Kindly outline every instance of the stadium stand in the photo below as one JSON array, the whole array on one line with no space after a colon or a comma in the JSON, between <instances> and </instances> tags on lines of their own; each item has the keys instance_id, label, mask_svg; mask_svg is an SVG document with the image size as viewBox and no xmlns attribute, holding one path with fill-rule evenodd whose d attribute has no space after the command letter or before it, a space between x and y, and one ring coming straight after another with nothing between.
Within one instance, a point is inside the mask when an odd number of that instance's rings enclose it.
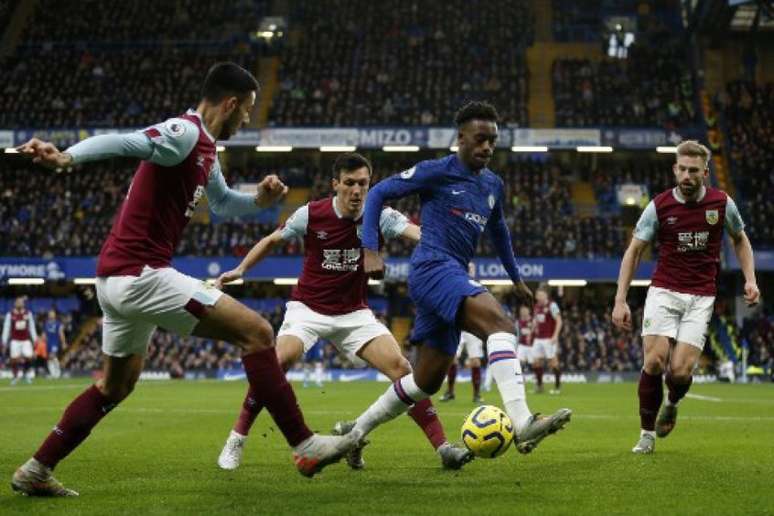
<instances>
[{"instance_id":1,"label":"stadium stand","mask_svg":"<svg viewBox=\"0 0 774 516\"><path fill-rule=\"evenodd\" d=\"M299 42L283 54L279 72L280 88L271 109L270 122L279 126L448 125L452 120L454 111L467 99L488 99L497 105L505 123L524 126L527 122L526 104L527 76L524 49L533 37L529 2L498 0L484 3L472 10L464 0L450 0L437 5L432 9L421 9L418 4L393 0L375 3L364 10L354 2L325 1L297 3L290 21L297 31Z\"/></svg>"},{"instance_id":2,"label":"stadium stand","mask_svg":"<svg viewBox=\"0 0 774 516\"><path fill-rule=\"evenodd\" d=\"M628 60L606 59L596 62L586 59L557 59L553 66L553 86L557 126L570 127L613 126L654 126L674 128L694 123L696 114L692 73L690 68L686 48L680 40L669 35L657 32L650 35L646 40L638 41L629 48Z\"/></svg>"},{"instance_id":3,"label":"stadium stand","mask_svg":"<svg viewBox=\"0 0 774 516\"><path fill-rule=\"evenodd\" d=\"M0 244L0 254L11 256L89 256L97 254L112 224L112 220L129 184L135 167L116 161L118 168L109 163L88 165L86 169L62 175L23 167L9 169L4 178L4 187L0 194L4 200L0 208L0 228L7 236ZM571 197L569 172L556 162L525 159L512 161L498 168L506 184L506 213L518 256L544 256L590 258L619 255L625 244L624 230L619 217L614 212L588 217L576 217L576 208ZM177 255L214 256L244 255L256 241L273 230L276 225L274 221L231 221L208 224L190 224L177 251ZM330 196L330 172L327 163L315 166L310 163L300 168L291 161L291 166L273 169L283 177L295 177L298 185L309 185L309 200ZM417 161L409 155L399 158L374 154L375 179L406 169ZM267 172L253 167L235 167L226 174L230 184L255 181ZM419 202L416 196L391 204L419 224ZM414 249L410 244L398 240L388 243L387 250L393 256L406 256ZM289 242L274 249L277 254L296 255L301 253L301 242ZM496 255L488 239L482 238L479 253L489 256ZM610 189L614 183L612 171L601 184ZM653 164L652 175L657 176L660 168Z\"/></svg>"},{"instance_id":4,"label":"stadium stand","mask_svg":"<svg viewBox=\"0 0 774 516\"><path fill-rule=\"evenodd\" d=\"M249 66L251 62L250 55L204 49L199 50L172 48L161 51L155 48L134 48L123 51L86 50L78 48L42 50L35 48L6 59L2 66L6 80L0 91L0 126L9 129L34 128L109 127L137 127L146 126L178 114L193 106L198 99L201 78L215 61L227 59Z\"/></svg>"},{"instance_id":5,"label":"stadium stand","mask_svg":"<svg viewBox=\"0 0 774 516\"><path fill-rule=\"evenodd\" d=\"M0 34L3 33L10 20L16 5L16 0L0 0Z\"/></svg>"},{"instance_id":6,"label":"stadium stand","mask_svg":"<svg viewBox=\"0 0 774 516\"><path fill-rule=\"evenodd\" d=\"M226 3L191 0L181 0L173 2L159 2L152 0L133 0L117 3L88 0L76 3L65 3L55 0L41 0L36 3L33 22L27 25L23 39L26 44L62 44L69 45L165 43L174 42L192 44L200 44L228 40L255 29L255 21L265 13L269 4L268 0L242 0ZM69 23L60 23L66 18Z\"/></svg>"},{"instance_id":7,"label":"stadium stand","mask_svg":"<svg viewBox=\"0 0 774 516\"><path fill-rule=\"evenodd\" d=\"M774 133L774 83L758 84L742 81L728 83L725 94L718 96L717 101L725 122L725 127L730 145L730 158L739 191L737 201L747 224L746 230L754 247L774 248L774 230L770 222L774 217L774 177L771 172L774 167L774 149L771 144Z\"/></svg>"}]
</instances>

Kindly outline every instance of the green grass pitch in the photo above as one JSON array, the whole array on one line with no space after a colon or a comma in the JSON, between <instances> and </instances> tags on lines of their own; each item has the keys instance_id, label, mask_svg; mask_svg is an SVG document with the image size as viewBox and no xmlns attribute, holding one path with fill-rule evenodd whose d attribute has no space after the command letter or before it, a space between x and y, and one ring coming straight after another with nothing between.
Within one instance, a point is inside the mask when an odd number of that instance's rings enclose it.
<instances>
[{"instance_id":1,"label":"green grass pitch","mask_svg":"<svg viewBox=\"0 0 774 516\"><path fill-rule=\"evenodd\" d=\"M220 471L215 462L241 403L245 387L243 382L141 382L131 397L100 423L88 440L57 468L56 475L65 484L81 492L76 499L33 499L13 494L8 483L15 468L29 457L57 420L66 404L86 386L86 380L37 381L33 386L0 384L0 514L308 514L646 514L651 515L774 514L774 387L767 385L695 385L681 407L677 428L667 439L659 440L653 456L634 456L630 451L639 433L635 384L567 385L560 396L530 395L528 401L533 411L547 412L566 405L574 410L573 420L564 431L544 441L532 455L522 456L513 449L494 461L479 459L457 472L445 471L418 428L406 415L374 432L365 453L366 471L349 471L344 462L330 467L313 479L302 478L293 468L289 451L267 414L262 414L251 433L242 467L233 472ZM327 432L338 419L353 418L387 387L380 383L327 384L323 389L294 386L311 428ZM460 424L471 409L469 385L462 384L454 403L436 403L450 439L458 439ZM485 392L486 401L499 405L498 394Z\"/></svg>"}]
</instances>

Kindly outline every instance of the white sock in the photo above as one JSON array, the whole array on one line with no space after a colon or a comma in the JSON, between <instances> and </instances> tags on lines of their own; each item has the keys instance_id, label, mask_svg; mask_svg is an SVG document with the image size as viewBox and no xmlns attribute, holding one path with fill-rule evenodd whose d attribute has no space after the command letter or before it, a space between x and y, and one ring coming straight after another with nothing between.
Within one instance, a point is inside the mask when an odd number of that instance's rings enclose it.
<instances>
[{"instance_id":1,"label":"white sock","mask_svg":"<svg viewBox=\"0 0 774 516\"><path fill-rule=\"evenodd\" d=\"M487 343L489 366L502 398L506 412L514 425L517 434L523 429L532 415L526 403L526 397L523 377L520 363L515 352L517 341L516 335L503 332L499 332L489 336Z\"/></svg>"},{"instance_id":2,"label":"white sock","mask_svg":"<svg viewBox=\"0 0 774 516\"><path fill-rule=\"evenodd\" d=\"M310 369L306 366L304 366L303 373L303 383L306 384L308 383L310 376Z\"/></svg>"},{"instance_id":3,"label":"white sock","mask_svg":"<svg viewBox=\"0 0 774 516\"><path fill-rule=\"evenodd\" d=\"M241 434L232 429L229 436L230 439L241 441L246 440L247 436Z\"/></svg>"},{"instance_id":4,"label":"white sock","mask_svg":"<svg viewBox=\"0 0 774 516\"><path fill-rule=\"evenodd\" d=\"M323 383L323 364L321 363L316 363L315 366L315 379L316 383L321 384Z\"/></svg>"},{"instance_id":5,"label":"white sock","mask_svg":"<svg viewBox=\"0 0 774 516\"><path fill-rule=\"evenodd\" d=\"M491 367L487 366L485 375L484 388L486 391L490 391L492 386L493 378L492 371Z\"/></svg>"},{"instance_id":6,"label":"white sock","mask_svg":"<svg viewBox=\"0 0 774 516\"><path fill-rule=\"evenodd\" d=\"M641 437L645 435L649 435L654 438L656 438L656 432L654 431L650 431L642 429L641 430Z\"/></svg>"},{"instance_id":7,"label":"white sock","mask_svg":"<svg viewBox=\"0 0 774 516\"><path fill-rule=\"evenodd\" d=\"M405 412L415 403L430 397L430 395L421 390L416 384L412 374L408 374L395 382L362 414L358 417L354 429L362 431L364 436L381 424L393 419Z\"/></svg>"}]
</instances>

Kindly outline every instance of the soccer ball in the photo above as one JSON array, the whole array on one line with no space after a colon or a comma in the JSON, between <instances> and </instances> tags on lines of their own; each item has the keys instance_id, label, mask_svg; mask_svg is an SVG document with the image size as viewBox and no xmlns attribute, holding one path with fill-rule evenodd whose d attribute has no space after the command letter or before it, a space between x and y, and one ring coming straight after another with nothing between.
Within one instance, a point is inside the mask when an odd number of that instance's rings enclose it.
<instances>
[{"instance_id":1,"label":"soccer ball","mask_svg":"<svg viewBox=\"0 0 774 516\"><path fill-rule=\"evenodd\" d=\"M466 419L461 430L463 443L476 457L489 458L494 458L504 453L512 443L514 436L513 424L507 414L497 407L489 405L476 407Z\"/></svg>"}]
</instances>

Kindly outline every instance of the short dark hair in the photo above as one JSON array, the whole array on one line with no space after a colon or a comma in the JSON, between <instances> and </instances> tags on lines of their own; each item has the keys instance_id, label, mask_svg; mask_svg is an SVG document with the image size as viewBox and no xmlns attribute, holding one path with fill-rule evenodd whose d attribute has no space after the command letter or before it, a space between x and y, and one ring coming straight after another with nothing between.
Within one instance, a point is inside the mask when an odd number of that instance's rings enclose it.
<instances>
[{"instance_id":1,"label":"short dark hair","mask_svg":"<svg viewBox=\"0 0 774 516\"><path fill-rule=\"evenodd\" d=\"M217 103L230 96L236 96L239 98L243 98L252 91L258 92L260 88L258 80L247 70L235 63L231 62L218 62L210 68L205 78L201 94L201 98L213 103Z\"/></svg>"},{"instance_id":2,"label":"short dark hair","mask_svg":"<svg viewBox=\"0 0 774 516\"><path fill-rule=\"evenodd\" d=\"M469 121L474 120L480 120L491 121L497 123L499 120L499 116L495 107L491 104L485 101L471 101L464 105L456 112L454 120L457 127L460 127Z\"/></svg>"},{"instance_id":3,"label":"short dark hair","mask_svg":"<svg viewBox=\"0 0 774 516\"><path fill-rule=\"evenodd\" d=\"M369 176L372 175L372 166L370 161L364 156L358 153L352 152L339 154L335 160L332 167L332 176L337 180L342 172L351 172L359 169L363 167L367 168L369 172Z\"/></svg>"}]
</instances>

